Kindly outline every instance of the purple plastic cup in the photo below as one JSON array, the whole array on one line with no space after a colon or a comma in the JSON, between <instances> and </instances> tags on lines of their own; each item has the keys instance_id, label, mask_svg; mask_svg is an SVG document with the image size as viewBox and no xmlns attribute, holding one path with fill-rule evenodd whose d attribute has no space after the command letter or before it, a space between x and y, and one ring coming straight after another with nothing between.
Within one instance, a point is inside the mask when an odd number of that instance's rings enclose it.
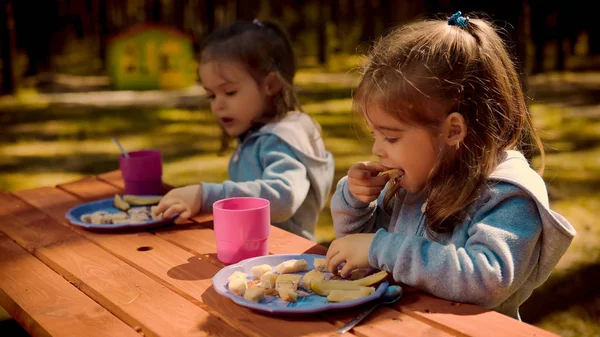
<instances>
[{"instance_id":1,"label":"purple plastic cup","mask_svg":"<svg viewBox=\"0 0 600 337\"><path fill-rule=\"evenodd\" d=\"M119 158L119 167L125 183L125 194L142 195L158 195L162 194L162 156L160 151L152 150L130 151L128 159L121 154Z\"/></svg>"},{"instance_id":2,"label":"purple plastic cup","mask_svg":"<svg viewBox=\"0 0 600 337\"><path fill-rule=\"evenodd\" d=\"M248 197L235 197L216 201L213 205L213 220L217 251L217 258L222 262L226 264L232 264L248 258L268 255L268 239L270 232L270 203L267 199Z\"/></svg>"}]
</instances>

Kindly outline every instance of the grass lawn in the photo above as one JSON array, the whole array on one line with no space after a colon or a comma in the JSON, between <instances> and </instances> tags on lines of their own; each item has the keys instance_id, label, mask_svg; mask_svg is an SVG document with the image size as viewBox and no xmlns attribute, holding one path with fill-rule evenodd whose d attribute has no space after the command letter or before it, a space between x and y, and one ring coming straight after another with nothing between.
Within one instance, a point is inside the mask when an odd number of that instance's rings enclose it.
<instances>
[{"instance_id":1,"label":"grass lawn","mask_svg":"<svg viewBox=\"0 0 600 337\"><path fill-rule=\"evenodd\" d=\"M205 103L195 107L142 107L134 105L113 106L47 103L34 94L21 96L17 103L0 100L0 189L10 191L56 184L117 169L118 148L109 139L116 135L127 150L149 148L162 150L164 163L164 182L177 186L207 181L221 181L227 178L228 156L216 156L219 145L219 130ZM600 280L600 230L595 215L600 206L600 98L600 76L562 74L533 78L531 87L534 98L531 108L548 150L547 167L544 177L549 186L553 208L571 221L578 231L578 236L547 283L535 292L522 309L523 320L565 336L600 335L600 296L596 285ZM321 124L326 145L334 155L336 165L335 182L343 176L350 165L357 161L371 159L371 140L362 127L362 122L351 113L350 89L356 81L356 75L342 71L325 73L319 67L301 69L296 79L303 108ZM329 208L322 212L317 230L317 241L327 244L334 238ZM540 161L536 158L534 166Z\"/></svg>"}]
</instances>

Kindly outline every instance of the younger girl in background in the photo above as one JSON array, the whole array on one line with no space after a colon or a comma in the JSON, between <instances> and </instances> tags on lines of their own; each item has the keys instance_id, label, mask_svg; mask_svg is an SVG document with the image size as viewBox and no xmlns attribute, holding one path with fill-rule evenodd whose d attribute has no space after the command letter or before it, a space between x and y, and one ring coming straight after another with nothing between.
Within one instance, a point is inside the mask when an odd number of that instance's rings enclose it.
<instances>
[{"instance_id":1,"label":"younger girl in background","mask_svg":"<svg viewBox=\"0 0 600 337\"><path fill-rule=\"evenodd\" d=\"M352 269L371 266L391 272L395 280L449 300L476 304L518 318L518 308L547 278L572 241L575 231L566 219L549 209L548 195L543 179L532 169L519 149L530 139L535 139L541 153L543 167L544 150L532 124L515 69L501 38L490 23L483 20L464 18L459 12L446 20L430 20L412 23L400 28L378 41L371 50L354 97L357 110L363 114L375 140L371 151L379 161L354 164L339 182L331 204L336 236L327 253L328 268L346 277ZM396 169L399 175L393 178L379 173Z\"/></svg>"},{"instance_id":2,"label":"younger girl in background","mask_svg":"<svg viewBox=\"0 0 600 337\"><path fill-rule=\"evenodd\" d=\"M270 200L271 220L278 227L313 240L318 216L327 201L333 180L334 165L332 155L325 149L319 126L313 119L302 111L293 89L293 80L296 70L294 54L291 44L285 33L273 23L256 21L252 23L240 22L217 30L208 36L201 52L199 68L200 79L207 93L211 110L224 132L223 137L237 139L238 145L230 160L228 170L230 180L220 183L203 183L175 189L166 194L158 206L156 213L164 212L165 218L178 213L177 224L199 213L211 213L213 203L218 200L231 197L260 197Z\"/></svg>"}]
</instances>

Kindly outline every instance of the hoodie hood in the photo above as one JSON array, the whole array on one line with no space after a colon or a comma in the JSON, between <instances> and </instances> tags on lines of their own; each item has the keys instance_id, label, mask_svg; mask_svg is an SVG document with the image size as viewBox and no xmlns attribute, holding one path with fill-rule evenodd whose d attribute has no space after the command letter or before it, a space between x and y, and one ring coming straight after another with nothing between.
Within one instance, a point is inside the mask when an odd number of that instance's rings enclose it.
<instances>
[{"instance_id":1,"label":"hoodie hood","mask_svg":"<svg viewBox=\"0 0 600 337\"><path fill-rule=\"evenodd\" d=\"M322 209L327 202L332 185L334 172L333 156L325 148L321 132L316 123L309 115L299 112L291 111L279 122L265 125L257 132L252 134L251 137L258 137L262 133L274 134L293 148L294 152L302 163L306 166L309 178L317 200L318 206Z\"/></svg>"},{"instance_id":2,"label":"hoodie hood","mask_svg":"<svg viewBox=\"0 0 600 337\"><path fill-rule=\"evenodd\" d=\"M576 234L574 227L562 216L549 208L549 201L545 183L540 175L530 168L529 164L523 155L517 151L506 151L501 162L490 176L491 180L506 182L517 186L528 192L532 196L535 201L542 220L542 239L539 263L539 270L536 281L540 284L546 280L562 256L567 250Z\"/></svg>"}]
</instances>

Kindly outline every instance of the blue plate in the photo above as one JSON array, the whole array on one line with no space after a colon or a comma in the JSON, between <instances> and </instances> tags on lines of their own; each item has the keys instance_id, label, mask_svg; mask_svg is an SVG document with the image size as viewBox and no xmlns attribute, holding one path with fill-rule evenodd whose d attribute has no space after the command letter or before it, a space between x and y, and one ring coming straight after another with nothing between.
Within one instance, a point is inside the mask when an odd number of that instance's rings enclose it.
<instances>
[{"instance_id":1,"label":"blue plate","mask_svg":"<svg viewBox=\"0 0 600 337\"><path fill-rule=\"evenodd\" d=\"M177 214L173 215L172 217L159 220L151 220L143 222L123 224L93 224L84 222L80 220L82 215L93 213L99 211L106 211L111 214L121 212L123 211L113 206L114 198L101 200L86 203L77 206L69 210L66 214L66 218L71 224L82 227L89 230L101 231L108 230L137 229L144 229L157 227L165 225L169 223L179 215ZM161 197L163 196L153 195L150 197ZM132 206L134 208L140 206Z\"/></svg>"},{"instance_id":2,"label":"blue plate","mask_svg":"<svg viewBox=\"0 0 600 337\"><path fill-rule=\"evenodd\" d=\"M388 286L388 282L384 280L379 284L374 293L368 296L351 301L341 302L328 302L326 298L315 294L311 291L306 291L313 295L306 297L298 297L298 302L288 302L283 300L276 296L268 296L259 303L249 301L240 296L233 293L228 290L228 277L236 271L245 272L248 276L247 281L254 279L251 272L251 267L264 264L271 265L273 268L284 261L292 259L303 259L307 261L309 271L314 269L314 258L324 258L326 256L310 254L286 254L284 255L272 255L253 258L244 260L236 264L227 266L222 269L212 278L212 282L216 291L220 294L231 299L236 303L243 306L263 312L284 314L288 313L299 314L315 313L325 311L349 308L377 299L382 296ZM307 272L295 273L303 276Z\"/></svg>"}]
</instances>

